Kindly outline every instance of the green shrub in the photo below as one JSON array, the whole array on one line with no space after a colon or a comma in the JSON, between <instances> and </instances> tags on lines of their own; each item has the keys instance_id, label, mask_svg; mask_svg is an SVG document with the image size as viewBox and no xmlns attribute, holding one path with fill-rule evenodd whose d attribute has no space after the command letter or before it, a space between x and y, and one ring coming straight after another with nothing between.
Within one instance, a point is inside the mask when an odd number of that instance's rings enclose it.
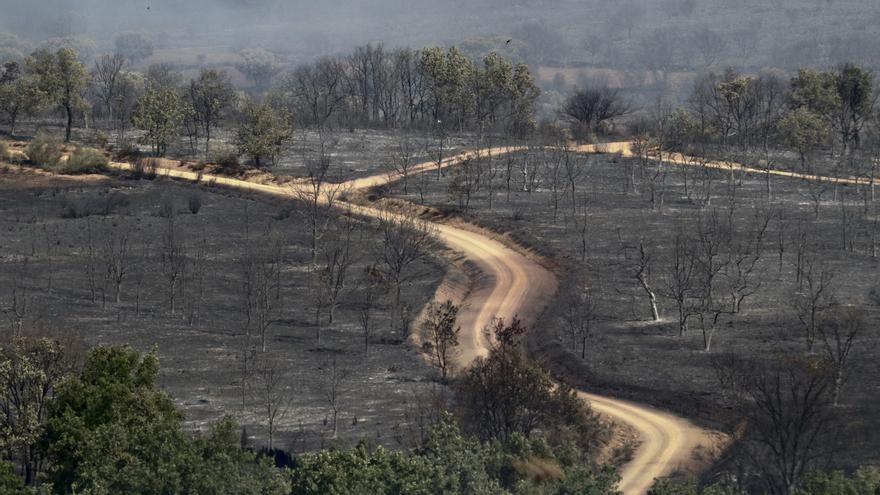
<instances>
[{"instance_id":1,"label":"green shrub","mask_svg":"<svg viewBox=\"0 0 880 495\"><path fill-rule=\"evenodd\" d=\"M37 167L45 169L53 169L57 167L62 157L61 143L56 139L46 134L38 133L32 142L28 145L27 150L28 158L31 164Z\"/></svg>"},{"instance_id":2,"label":"green shrub","mask_svg":"<svg viewBox=\"0 0 880 495\"><path fill-rule=\"evenodd\" d=\"M236 174L240 172L240 163L238 154L234 148L226 146L218 146L211 154L209 161L217 166L218 172L226 174Z\"/></svg>"},{"instance_id":3,"label":"green shrub","mask_svg":"<svg viewBox=\"0 0 880 495\"><path fill-rule=\"evenodd\" d=\"M69 156L67 160L60 163L59 172L66 174L76 174L97 173L106 170L109 163L108 158L98 149L86 147L79 147Z\"/></svg>"}]
</instances>

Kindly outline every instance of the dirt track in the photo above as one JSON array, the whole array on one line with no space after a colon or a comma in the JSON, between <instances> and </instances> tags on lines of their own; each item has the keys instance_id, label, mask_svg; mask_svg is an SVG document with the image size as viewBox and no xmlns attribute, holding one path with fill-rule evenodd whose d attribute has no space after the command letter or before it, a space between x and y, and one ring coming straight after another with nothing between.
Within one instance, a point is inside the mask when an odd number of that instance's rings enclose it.
<instances>
[{"instance_id":1,"label":"dirt track","mask_svg":"<svg viewBox=\"0 0 880 495\"><path fill-rule=\"evenodd\" d=\"M496 317L508 319L517 314L527 324L532 322L557 291L557 280L553 273L531 258L474 229L465 229L445 224L433 224L437 237L452 249L462 254L482 272L486 281L468 293L458 318L463 332L458 350L457 367L464 367L474 359L488 354L489 344L483 330ZM590 401L594 410L637 431L641 441L631 460L622 468L620 488L625 495L646 493L655 478L694 466L694 454L701 446L708 447L716 442L715 434L674 415L625 401L579 392L582 397ZM200 174L181 168L162 168L158 175L185 180L204 182L290 198L299 186L292 184L282 186L262 184L224 177ZM397 179L387 173L345 183L346 189L355 190L380 185ZM374 217L390 215L372 208L349 204L355 213ZM474 153L470 152L445 160L444 166L451 165ZM416 167L417 172L433 170L436 164L427 163ZM113 168L130 169L130 164L112 163ZM606 151L623 151L624 145L615 143L616 148ZM496 148L493 153L500 154L511 150ZM593 147L582 147L578 151L593 152Z\"/></svg>"}]
</instances>

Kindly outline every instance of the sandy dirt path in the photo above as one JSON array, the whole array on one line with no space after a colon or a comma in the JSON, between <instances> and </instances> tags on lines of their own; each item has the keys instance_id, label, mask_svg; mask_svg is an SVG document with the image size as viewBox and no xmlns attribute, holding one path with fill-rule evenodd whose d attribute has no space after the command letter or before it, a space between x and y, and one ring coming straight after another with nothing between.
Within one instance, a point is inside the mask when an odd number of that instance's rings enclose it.
<instances>
[{"instance_id":1,"label":"sandy dirt path","mask_svg":"<svg viewBox=\"0 0 880 495\"><path fill-rule=\"evenodd\" d=\"M475 229L471 230L440 223L431 224L438 239L476 266L486 279L469 293L458 316L462 331L456 362L458 368L465 367L476 358L489 354L489 343L483 330L497 317L508 320L517 315L529 325L555 294L558 287L556 275L532 258ZM702 448L708 448L717 442L716 433L703 429L675 415L630 402L580 391L580 396L589 401L595 411L638 432L640 443L629 462L622 467L620 489L626 495L640 495L646 493L655 479L694 466L694 454ZM305 185L293 183L283 185L261 184L233 178L198 173L182 168L159 168L159 176L218 185L288 198L295 197L297 190ZM397 179L393 174L381 174L347 182L344 189L353 191L385 184ZM355 214L387 218L393 214L368 207L345 203ZM445 160L443 166L450 166L477 153L469 152ZM436 163L424 163L415 168L415 172L428 172L436 169ZM113 162L110 166L124 170L132 169L130 164ZM493 154L504 154L517 148L493 148ZM577 151L594 152L594 147L580 147Z\"/></svg>"}]
</instances>

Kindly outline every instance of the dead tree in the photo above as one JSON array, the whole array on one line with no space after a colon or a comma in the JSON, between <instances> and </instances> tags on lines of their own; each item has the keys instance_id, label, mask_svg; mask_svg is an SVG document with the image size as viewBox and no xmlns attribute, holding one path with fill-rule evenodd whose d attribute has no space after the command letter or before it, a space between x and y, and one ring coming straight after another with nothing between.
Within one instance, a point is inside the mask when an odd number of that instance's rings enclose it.
<instances>
[{"instance_id":1,"label":"dead tree","mask_svg":"<svg viewBox=\"0 0 880 495\"><path fill-rule=\"evenodd\" d=\"M349 375L349 371L340 365L334 355L330 360L324 363L321 367L321 390L328 407L329 407L331 416L329 421L332 432L332 438L337 438L338 434L338 420L339 414L343 406L345 390L345 383Z\"/></svg>"},{"instance_id":2,"label":"dead tree","mask_svg":"<svg viewBox=\"0 0 880 495\"><path fill-rule=\"evenodd\" d=\"M166 225L161 239L160 252L162 273L165 279L165 288L170 314L175 314L180 284L184 277L187 266L187 248L176 225L176 216L172 213L166 217Z\"/></svg>"},{"instance_id":3,"label":"dead tree","mask_svg":"<svg viewBox=\"0 0 880 495\"><path fill-rule=\"evenodd\" d=\"M17 274L12 277L11 283L9 283L9 294L4 304L0 309L4 314L9 322L13 337L20 337L23 333L26 319L33 313L35 303L35 299L28 289L22 283L20 278Z\"/></svg>"},{"instance_id":4,"label":"dead tree","mask_svg":"<svg viewBox=\"0 0 880 495\"><path fill-rule=\"evenodd\" d=\"M132 263L133 269L133 274L135 285L135 314L140 316L142 290L145 278L148 271L148 266L151 261L150 252L151 254L151 243L148 241L143 243L137 257Z\"/></svg>"},{"instance_id":5,"label":"dead tree","mask_svg":"<svg viewBox=\"0 0 880 495\"><path fill-rule=\"evenodd\" d=\"M435 362L441 373L441 379L444 383L452 369L450 361L454 348L458 346L458 336L461 330L460 326L455 326L459 308L449 300L441 304L431 302L427 309L425 319L422 325L427 338L427 345Z\"/></svg>"},{"instance_id":6,"label":"dead tree","mask_svg":"<svg viewBox=\"0 0 880 495\"><path fill-rule=\"evenodd\" d=\"M831 308L834 304L833 281L834 273L821 263L809 259L804 262L803 281L793 300L793 306L804 333L807 352L812 352L816 337L821 315L825 311Z\"/></svg>"},{"instance_id":7,"label":"dead tree","mask_svg":"<svg viewBox=\"0 0 880 495\"><path fill-rule=\"evenodd\" d=\"M101 257L106 265L105 268L106 276L114 286L114 300L116 304L120 304L121 294L121 287L125 278L131 269L131 261L130 239L132 230L130 226L124 226L117 229L113 233L108 231L105 235L105 242L103 251Z\"/></svg>"},{"instance_id":8,"label":"dead tree","mask_svg":"<svg viewBox=\"0 0 880 495\"><path fill-rule=\"evenodd\" d=\"M382 266L393 292L393 304L390 325L391 330L394 331L396 323L402 319L400 310L401 292L404 284L410 281L413 274L411 269L414 264L426 257L427 249L431 240L431 233L428 223L419 219L413 212L407 211L400 214L382 214L378 221L382 239L382 245L378 258Z\"/></svg>"},{"instance_id":9,"label":"dead tree","mask_svg":"<svg viewBox=\"0 0 880 495\"><path fill-rule=\"evenodd\" d=\"M384 282L384 276L376 266L372 265L366 268L361 278L358 282L358 320L361 327L363 338L364 354L369 353L369 347L373 326L373 315L378 297L380 296Z\"/></svg>"},{"instance_id":10,"label":"dead tree","mask_svg":"<svg viewBox=\"0 0 880 495\"><path fill-rule=\"evenodd\" d=\"M201 316L201 307L204 301L205 283L208 265L207 239L203 232L202 238L196 246L192 257L190 269L188 274L193 286L192 288L193 296L188 298L189 306L188 325L193 326L198 322Z\"/></svg>"},{"instance_id":11,"label":"dead tree","mask_svg":"<svg viewBox=\"0 0 880 495\"><path fill-rule=\"evenodd\" d=\"M688 319L693 316L692 302L696 271L696 259L691 249L692 240L679 231L674 236L671 252L664 275L664 295L673 301L677 310L679 336L684 336L688 329Z\"/></svg>"},{"instance_id":12,"label":"dead tree","mask_svg":"<svg viewBox=\"0 0 880 495\"><path fill-rule=\"evenodd\" d=\"M771 494L790 495L795 493L807 472L817 467L820 460L828 455L834 444L832 436L836 431L830 393L831 385L827 370L813 361L790 358L771 364L756 363L729 357L715 365L723 386L734 392L742 402L737 409L745 415L747 427L739 443L745 449L748 459Z\"/></svg>"},{"instance_id":13,"label":"dead tree","mask_svg":"<svg viewBox=\"0 0 880 495\"><path fill-rule=\"evenodd\" d=\"M845 309L833 310L823 314L817 327L817 333L821 340L824 356L832 371L832 402L834 406L839 405L841 392L847 378L847 374L857 342L866 329L866 324L862 314L851 307Z\"/></svg>"},{"instance_id":14,"label":"dead tree","mask_svg":"<svg viewBox=\"0 0 880 495\"><path fill-rule=\"evenodd\" d=\"M85 273L86 278L92 303L97 302L98 286L98 252L96 248L93 236L91 219L87 216L86 221L86 233L85 260L82 266Z\"/></svg>"},{"instance_id":15,"label":"dead tree","mask_svg":"<svg viewBox=\"0 0 880 495\"><path fill-rule=\"evenodd\" d=\"M570 338L573 350L580 346L580 355L582 360L586 360L587 343L593 338L593 324L597 317L597 313L592 288L584 276L576 276L574 283L572 283L567 291L563 292L564 296L562 302L561 317L564 322Z\"/></svg>"},{"instance_id":16,"label":"dead tree","mask_svg":"<svg viewBox=\"0 0 880 495\"><path fill-rule=\"evenodd\" d=\"M294 190L295 196L306 204L305 213L309 229L312 268L318 265L319 243L333 217L331 211L335 202L342 193L341 185L330 182L331 163L328 138L322 130L318 151L304 158L307 174L304 186Z\"/></svg>"},{"instance_id":17,"label":"dead tree","mask_svg":"<svg viewBox=\"0 0 880 495\"><path fill-rule=\"evenodd\" d=\"M653 267L653 259L642 237L636 245L624 245L622 251L625 262L627 264L632 277L636 280L647 297L651 309L652 321L659 321L660 317L656 293L652 287L651 274Z\"/></svg>"},{"instance_id":18,"label":"dead tree","mask_svg":"<svg viewBox=\"0 0 880 495\"><path fill-rule=\"evenodd\" d=\"M409 178L416 163L416 150L408 136L402 133L398 140L398 143L393 152L391 162L394 172L403 180L403 191L404 195L408 195L408 188Z\"/></svg>"},{"instance_id":19,"label":"dead tree","mask_svg":"<svg viewBox=\"0 0 880 495\"><path fill-rule=\"evenodd\" d=\"M327 324L332 325L335 318L335 312L341 297L347 286L348 278L348 272L355 259L355 251L351 248L356 241L356 225L352 217L344 217L336 227L327 229L328 240L323 245L316 270L317 285L316 289L315 314L316 340L321 343L321 330L323 326L322 316L325 312L327 316Z\"/></svg>"},{"instance_id":20,"label":"dead tree","mask_svg":"<svg viewBox=\"0 0 880 495\"><path fill-rule=\"evenodd\" d=\"M260 388L260 400L266 423L267 433L267 449L271 452L274 447L274 436L279 422L283 418L289 408L291 400L289 387L285 385L288 381L281 371L282 366L270 356L264 354L261 358L257 368Z\"/></svg>"},{"instance_id":21,"label":"dead tree","mask_svg":"<svg viewBox=\"0 0 880 495\"><path fill-rule=\"evenodd\" d=\"M694 288L695 300L694 311L702 333L705 352L710 351L713 338L718 326L719 320L723 315L732 314L733 310L726 303L723 284L725 275L730 259L724 255L723 249L729 240L730 233L725 231L723 225L719 222L717 210L713 210L707 215L700 215L697 222L697 232L693 254L696 272L694 279Z\"/></svg>"}]
</instances>

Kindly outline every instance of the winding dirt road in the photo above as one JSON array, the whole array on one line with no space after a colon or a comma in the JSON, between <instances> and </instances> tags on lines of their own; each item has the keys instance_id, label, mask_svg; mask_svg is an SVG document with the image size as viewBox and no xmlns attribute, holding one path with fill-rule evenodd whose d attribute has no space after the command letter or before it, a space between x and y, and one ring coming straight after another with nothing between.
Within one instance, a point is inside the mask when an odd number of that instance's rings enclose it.
<instances>
[{"instance_id":1,"label":"winding dirt road","mask_svg":"<svg viewBox=\"0 0 880 495\"><path fill-rule=\"evenodd\" d=\"M466 229L436 222L432 227L439 240L455 251L461 254L481 272L482 283L470 290L459 314L462 333L457 354L457 367L465 367L476 357L488 355L489 343L483 331L497 316L508 320L517 314L526 324L532 323L556 292L558 284L554 274L534 259L475 229ZM580 392L580 396L589 401L595 411L638 432L640 443L629 462L622 468L620 488L625 495L645 494L655 479L692 466L695 453L702 447L708 448L717 442L716 434L669 413L626 401ZM199 174L183 168L160 168L159 175L182 180L197 181L288 198L304 185L291 184L285 185L261 184L226 177ZM393 175L381 174L348 182L344 186L351 191L381 185L399 178ZM346 203L357 214L374 217L388 217L389 213L373 208ZM476 153L468 152L445 160L444 166L452 165ZM425 163L414 168L414 173L436 169L436 163ZM129 171L130 164L113 162L110 166ZM515 150L515 148L494 148L492 154L501 154ZM578 151L595 152L593 147L582 147ZM623 152L622 144L613 150Z\"/></svg>"}]
</instances>

